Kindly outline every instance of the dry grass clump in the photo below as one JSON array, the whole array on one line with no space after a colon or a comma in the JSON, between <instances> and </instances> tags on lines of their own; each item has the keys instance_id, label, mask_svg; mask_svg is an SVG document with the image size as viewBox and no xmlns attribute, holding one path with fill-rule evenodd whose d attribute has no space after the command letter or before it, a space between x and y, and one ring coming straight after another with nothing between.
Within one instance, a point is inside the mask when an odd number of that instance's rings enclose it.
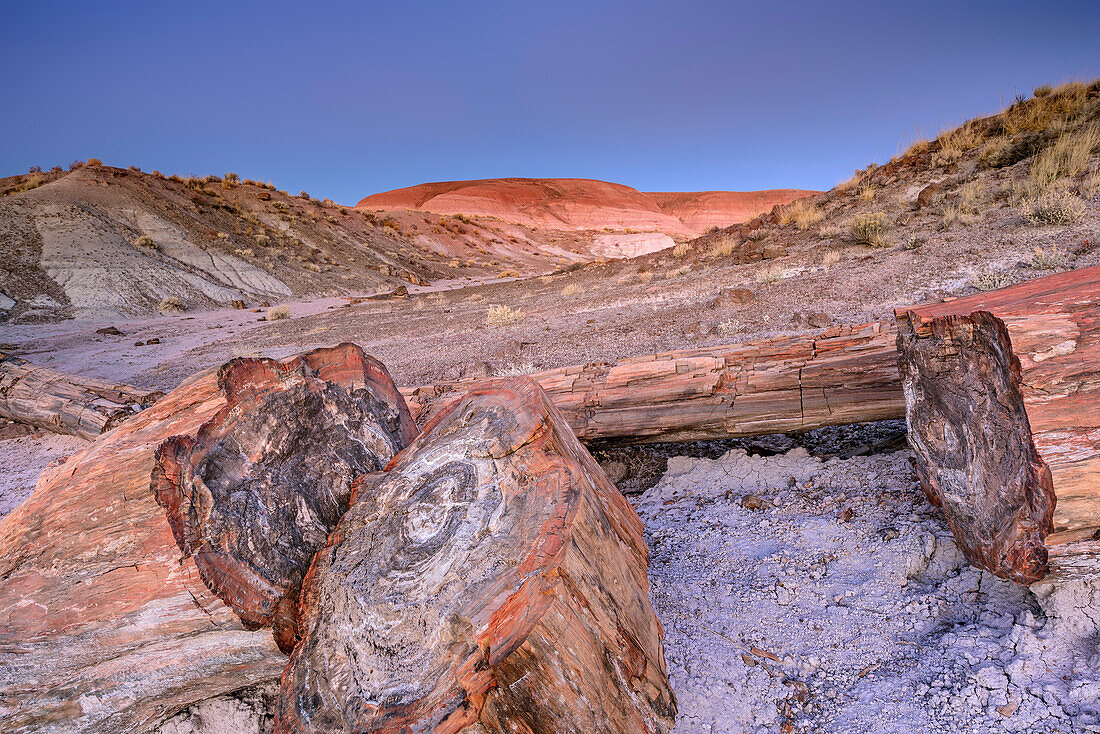
<instances>
[{"instance_id":1,"label":"dry grass clump","mask_svg":"<svg viewBox=\"0 0 1100 734\"><path fill-rule=\"evenodd\" d=\"M731 336L743 332L746 328L741 324L732 320L726 320L717 324L715 328L718 334L724 336Z\"/></svg>"},{"instance_id":2,"label":"dry grass clump","mask_svg":"<svg viewBox=\"0 0 1100 734\"><path fill-rule=\"evenodd\" d=\"M518 271L510 269L504 269L499 272L498 275L499 278L517 278L521 275Z\"/></svg>"},{"instance_id":3,"label":"dry grass clump","mask_svg":"<svg viewBox=\"0 0 1100 734\"><path fill-rule=\"evenodd\" d=\"M157 244L148 234L142 234L133 241L133 246L140 248L155 250L159 249Z\"/></svg>"},{"instance_id":4,"label":"dry grass clump","mask_svg":"<svg viewBox=\"0 0 1100 734\"><path fill-rule=\"evenodd\" d=\"M506 327L521 322L525 317L525 313L520 309L515 309L505 305L491 305L487 312L486 321L488 326L493 327Z\"/></svg>"},{"instance_id":5,"label":"dry grass clump","mask_svg":"<svg viewBox=\"0 0 1100 734\"><path fill-rule=\"evenodd\" d=\"M1093 152L1100 151L1100 126L1091 126L1078 130L1062 134L1052 145L1038 154L1031 165L1030 177L1041 186L1046 186L1066 177L1075 177L1086 170Z\"/></svg>"},{"instance_id":6,"label":"dry grass clump","mask_svg":"<svg viewBox=\"0 0 1100 734\"><path fill-rule=\"evenodd\" d=\"M1076 222L1083 216L1086 207L1084 201L1078 197L1067 192L1059 192L1045 195L1031 201L1023 217L1032 224L1041 226L1045 225L1050 226L1067 225Z\"/></svg>"},{"instance_id":7,"label":"dry grass clump","mask_svg":"<svg viewBox=\"0 0 1100 734\"><path fill-rule=\"evenodd\" d=\"M827 270L839 263L842 258L841 252L837 250L830 250L825 253L822 258L822 265L823 269Z\"/></svg>"},{"instance_id":8,"label":"dry grass clump","mask_svg":"<svg viewBox=\"0 0 1100 734\"><path fill-rule=\"evenodd\" d=\"M679 277L690 273L693 269L691 265L683 265L679 267L669 271L667 277L672 278Z\"/></svg>"},{"instance_id":9,"label":"dry grass clump","mask_svg":"<svg viewBox=\"0 0 1100 734\"><path fill-rule=\"evenodd\" d=\"M1100 170L1090 174L1082 181L1079 188L1081 195L1090 198L1100 193Z\"/></svg>"},{"instance_id":10,"label":"dry grass clump","mask_svg":"<svg viewBox=\"0 0 1100 734\"><path fill-rule=\"evenodd\" d=\"M867 202L873 200L878 190L876 186L868 182L864 182L859 185L857 191L858 198L862 201Z\"/></svg>"},{"instance_id":11,"label":"dry grass clump","mask_svg":"<svg viewBox=\"0 0 1100 734\"><path fill-rule=\"evenodd\" d=\"M229 234L225 232L218 232L216 235L216 239L224 241L228 241L230 238Z\"/></svg>"},{"instance_id":12,"label":"dry grass clump","mask_svg":"<svg viewBox=\"0 0 1100 734\"><path fill-rule=\"evenodd\" d=\"M708 253L708 257L727 257L732 255L739 243L737 239L728 236L721 239L712 246Z\"/></svg>"},{"instance_id":13,"label":"dry grass clump","mask_svg":"<svg viewBox=\"0 0 1100 734\"><path fill-rule=\"evenodd\" d=\"M577 284L571 283L563 287L560 294L564 297L571 297L577 295L581 292L581 287Z\"/></svg>"},{"instance_id":14,"label":"dry grass clump","mask_svg":"<svg viewBox=\"0 0 1100 734\"><path fill-rule=\"evenodd\" d=\"M777 282L783 278L784 270L781 266L773 264L764 267L756 272L755 277L756 281L761 284L772 283Z\"/></svg>"},{"instance_id":15,"label":"dry grass clump","mask_svg":"<svg viewBox=\"0 0 1100 734\"><path fill-rule=\"evenodd\" d=\"M983 292L1003 288L1013 284L1013 279L1009 273L998 271L985 271L976 277L973 282L974 287Z\"/></svg>"},{"instance_id":16,"label":"dry grass clump","mask_svg":"<svg viewBox=\"0 0 1100 734\"><path fill-rule=\"evenodd\" d=\"M885 215L881 213L875 213L864 215L857 215L849 227L849 234L853 242L857 244L862 244L877 248L887 247L889 243L887 236L890 225Z\"/></svg>"},{"instance_id":17,"label":"dry grass clump","mask_svg":"<svg viewBox=\"0 0 1100 734\"><path fill-rule=\"evenodd\" d=\"M524 376L536 372L539 368L534 364L530 362L525 362L521 363L508 363L492 370L492 377L511 377Z\"/></svg>"},{"instance_id":18,"label":"dry grass clump","mask_svg":"<svg viewBox=\"0 0 1100 734\"><path fill-rule=\"evenodd\" d=\"M819 239L834 239L841 236L845 230L836 224L827 224L822 226L818 230L817 235Z\"/></svg>"},{"instance_id":19,"label":"dry grass clump","mask_svg":"<svg viewBox=\"0 0 1100 734\"><path fill-rule=\"evenodd\" d=\"M1068 263L1069 258L1067 253L1056 246L1048 248L1036 247L1031 256L1026 262L1027 266L1033 269L1040 270L1052 270L1064 268Z\"/></svg>"},{"instance_id":20,"label":"dry grass clump","mask_svg":"<svg viewBox=\"0 0 1100 734\"><path fill-rule=\"evenodd\" d=\"M683 242L676 245L672 249L672 255L677 258L682 258L693 252L693 248L688 242Z\"/></svg>"},{"instance_id":21,"label":"dry grass clump","mask_svg":"<svg viewBox=\"0 0 1100 734\"><path fill-rule=\"evenodd\" d=\"M86 160L85 165L90 166L102 166L104 165L102 160L98 158L93 157Z\"/></svg>"},{"instance_id":22,"label":"dry grass clump","mask_svg":"<svg viewBox=\"0 0 1100 734\"><path fill-rule=\"evenodd\" d=\"M310 262L303 263L303 268L312 272L319 273L322 271L322 267L318 263Z\"/></svg>"},{"instance_id":23,"label":"dry grass clump","mask_svg":"<svg viewBox=\"0 0 1100 734\"><path fill-rule=\"evenodd\" d=\"M290 318L290 309L286 306L275 306L277 307L269 308L266 315L268 320L274 321L275 320L282 320Z\"/></svg>"},{"instance_id":24,"label":"dry grass clump","mask_svg":"<svg viewBox=\"0 0 1100 734\"><path fill-rule=\"evenodd\" d=\"M159 311L166 314L183 312L187 309L180 299L174 296L165 298L161 301L158 307Z\"/></svg>"},{"instance_id":25,"label":"dry grass clump","mask_svg":"<svg viewBox=\"0 0 1100 734\"><path fill-rule=\"evenodd\" d=\"M824 212L813 203L805 199L798 199L787 205L779 208L778 215L778 222L780 226L786 226L793 223L798 230L805 230L821 222L825 216Z\"/></svg>"},{"instance_id":26,"label":"dry grass clump","mask_svg":"<svg viewBox=\"0 0 1100 734\"><path fill-rule=\"evenodd\" d=\"M33 189L39 187L47 182L47 178L37 171L32 171L27 175L19 178L13 183L0 190L0 196L5 196Z\"/></svg>"},{"instance_id":27,"label":"dry grass clump","mask_svg":"<svg viewBox=\"0 0 1100 734\"><path fill-rule=\"evenodd\" d=\"M976 217L970 212L966 210L960 205L956 203L945 206L941 212L941 223L944 230L950 229L956 225L969 226L976 221Z\"/></svg>"},{"instance_id":28,"label":"dry grass clump","mask_svg":"<svg viewBox=\"0 0 1100 734\"><path fill-rule=\"evenodd\" d=\"M974 179L959 188L957 194L957 202L960 209L967 213L975 214L979 213L981 204L984 197L984 185L982 179Z\"/></svg>"}]
</instances>

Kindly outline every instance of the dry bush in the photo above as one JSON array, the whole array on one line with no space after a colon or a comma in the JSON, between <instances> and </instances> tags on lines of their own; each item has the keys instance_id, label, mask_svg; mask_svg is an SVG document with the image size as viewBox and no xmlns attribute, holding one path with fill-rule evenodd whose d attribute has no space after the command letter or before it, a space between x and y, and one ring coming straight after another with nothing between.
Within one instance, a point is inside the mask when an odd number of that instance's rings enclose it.
<instances>
[{"instance_id":1,"label":"dry bush","mask_svg":"<svg viewBox=\"0 0 1100 734\"><path fill-rule=\"evenodd\" d=\"M687 242L676 244L672 251L672 255L677 258L683 258L693 251L693 247Z\"/></svg>"},{"instance_id":2,"label":"dry bush","mask_svg":"<svg viewBox=\"0 0 1100 734\"><path fill-rule=\"evenodd\" d=\"M1090 198L1100 193L1100 172L1093 172L1084 179L1080 185L1080 193L1085 197Z\"/></svg>"},{"instance_id":3,"label":"dry bush","mask_svg":"<svg viewBox=\"0 0 1100 734\"><path fill-rule=\"evenodd\" d=\"M849 234L853 242L857 244L862 244L877 248L889 246L887 235L890 225L885 215L881 213L872 213L874 214L860 215L856 216L849 227Z\"/></svg>"},{"instance_id":4,"label":"dry bush","mask_svg":"<svg viewBox=\"0 0 1100 734\"><path fill-rule=\"evenodd\" d=\"M798 199L784 207L780 207L778 213L778 222L782 227L792 223L800 230L805 230L821 222L825 216L824 212L812 202L806 199Z\"/></svg>"},{"instance_id":5,"label":"dry bush","mask_svg":"<svg viewBox=\"0 0 1100 734\"><path fill-rule=\"evenodd\" d=\"M269 245L271 241L271 239L267 234L263 233L255 234L253 238L257 245L265 247Z\"/></svg>"},{"instance_id":6,"label":"dry bush","mask_svg":"<svg viewBox=\"0 0 1100 734\"><path fill-rule=\"evenodd\" d=\"M269 308L266 315L268 320L274 321L275 320L290 319L290 309L286 306L277 306L272 308Z\"/></svg>"},{"instance_id":7,"label":"dry bush","mask_svg":"<svg viewBox=\"0 0 1100 734\"><path fill-rule=\"evenodd\" d=\"M142 234L135 239L133 243L134 246L140 248L155 250L159 249L157 244L148 234Z\"/></svg>"},{"instance_id":8,"label":"dry bush","mask_svg":"<svg viewBox=\"0 0 1100 734\"><path fill-rule=\"evenodd\" d=\"M1053 92L1053 87L1050 85L1040 85L1034 89L1033 95L1037 98L1045 97L1049 95Z\"/></svg>"},{"instance_id":9,"label":"dry bush","mask_svg":"<svg viewBox=\"0 0 1100 734\"><path fill-rule=\"evenodd\" d=\"M833 224L827 224L820 227L817 234L820 239L834 239L842 235L844 230L840 226Z\"/></svg>"},{"instance_id":10,"label":"dry bush","mask_svg":"<svg viewBox=\"0 0 1100 734\"><path fill-rule=\"evenodd\" d=\"M250 258L255 257L255 253L253 249L249 248L245 248L241 249L236 249L235 254L239 256L244 257Z\"/></svg>"},{"instance_id":11,"label":"dry bush","mask_svg":"<svg viewBox=\"0 0 1100 734\"><path fill-rule=\"evenodd\" d=\"M1048 248L1036 247L1026 263L1028 267L1038 270L1052 270L1064 268L1068 263L1069 258L1067 253L1056 246Z\"/></svg>"},{"instance_id":12,"label":"dry bush","mask_svg":"<svg viewBox=\"0 0 1100 734\"><path fill-rule=\"evenodd\" d=\"M180 313L186 310L185 306L179 298L174 296L165 298L161 301L158 307L159 311L166 314L175 313Z\"/></svg>"},{"instance_id":13,"label":"dry bush","mask_svg":"<svg viewBox=\"0 0 1100 734\"><path fill-rule=\"evenodd\" d=\"M91 166L103 166L103 161L98 158L93 157L88 159L84 165Z\"/></svg>"},{"instance_id":14,"label":"dry bush","mask_svg":"<svg viewBox=\"0 0 1100 734\"><path fill-rule=\"evenodd\" d=\"M1086 208L1083 200L1067 192L1059 192L1045 195L1033 200L1024 214L1025 219L1033 225L1067 225L1078 221L1083 215Z\"/></svg>"},{"instance_id":15,"label":"dry bush","mask_svg":"<svg viewBox=\"0 0 1100 734\"><path fill-rule=\"evenodd\" d=\"M980 210L980 205L983 199L984 191L983 181L980 179L976 179L965 184L958 189L957 196L957 202L960 209L964 212L973 214L977 214Z\"/></svg>"},{"instance_id":16,"label":"dry bush","mask_svg":"<svg viewBox=\"0 0 1100 734\"><path fill-rule=\"evenodd\" d=\"M218 232L215 237L220 240L226 241L230 239L229 234L224 232Z\"/></svg>"},{"instance_id":17,"label":"dry bush","mask_svg":"<svg viewBox=\"0 0 1100 734\"><path fill-rule=\"evenodd\" d=\"M640 282L644 283L648 283L652 281L655 275L655 271L649 270L645 271L641 271L637 273L637 278Z\"/></svg>"},{"instance_id":18,"label":"dry bush","mask_svg":"<svg viewBox=\"0 0 1100 734\"><path fill-rule=\"evenodd\" d=\"M841 252L837 250L830 250L825 253L822 258L822 267L827 270L839 263L842 258Z\"/></svg>"},{"instance_id":19,"label":"dry bush","mask_svg":"<svg viewBox=\"0 0 1100 734\"><path fill-rule=\"evenodd\" d=\"M571 283L562 288L561 293L562 297L571 297L579 294L582 290L579 284Z\"/></svg>"},{"instance_id":20,"label":"dry bush","mask_svg":"<svg viewBox=\"0 0 1100 734\"><path fill-rule=\"evenodd\" d=\"M742 332L746 329L743 325L731 320L726 320L716 324L716 330L718 334L725 336L731 336Z\"/></svg>"},{"instance_id":21,"label":"dry bush","mask_svg":"<svg viewBox=\"0 0 1100 734\"><path fill-rule=\"evenodd\" d=\"M491 305L487 312L486 321L488 326L495 327L506 327L521 322L525 317L525 313L520 309L515 309L505 305Z\"/></svg>"},{"instance_id":22,"label":"dry bush","mask_svg":"<svg viewBox=\"0 0 1100 734\"><path fill-rule=\"evenodd\" d=\"M318 263L310 262L303 263L303 268L316 273L320 273L322 270L321 266Z\"/></svg>"},{"instance_id":23,"label":"dry bush","mask_svg":"<svg viewBox=\"0 0 1100 734\"><path fill-rule=\"evenodd\" d=\"M518 271L510 269L501 270L498 274L498 277L503 278L517 278L521 275Z\"/></svg>"},{"instance_id":24,"label":"dry bush","mask_svg":"<svg viewBox=\"0 0 1100 734\"><path fill-rule=\"evenodd\" d=\"M780 265L772 264L763 267L756 272L755 277L756 281L761 284L772 283L777 282L783 278L784 270Z\"/></svg>"},{"instance_id":25,"label":"dry bush","mask_svg":"<svg viewBox=\"0 0 1100 734\"><path fill-rule=\"evenodd\" d=\"M858 197L861 201L868 202L874 199L878 189L875 185L869 182L864 182L859 185L857 192Z\"/></svg>"},{"instance_id":26,"label":"dry bush","mask_svg":"<svg viewBox=\"0 0 1100 734\"><path fill-rule=\"evenodd\" d=\"M682 276L692 272L693 268L691 265L683 265L679 267L669 271L667 277L673 278Z\"/></svg>"}]
</instances>

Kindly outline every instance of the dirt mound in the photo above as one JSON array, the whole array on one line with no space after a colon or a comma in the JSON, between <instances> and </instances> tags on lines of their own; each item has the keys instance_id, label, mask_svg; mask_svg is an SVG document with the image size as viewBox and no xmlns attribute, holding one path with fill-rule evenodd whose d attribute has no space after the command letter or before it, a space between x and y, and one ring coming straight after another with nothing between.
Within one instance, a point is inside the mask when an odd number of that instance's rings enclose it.
<instances>
[{"instance_id":1,"label":"dirt mound","mask_svg":"<svg viewBox=\"0 0 1100 734\"><path fill-rule=\"evenodd\" d=\"M558 229L602 229L655 231L675 237L698 235L714 226L726 226L746 220L769 209L774 205L817 192L789 189L756 192L725 192L645 193L624 185L589 179L542 179L507 178L429 183L368 196L357 204L357 209L416 210L448 215L460 214L493 217L534 227Z\"/></svg>"}]
</instances>

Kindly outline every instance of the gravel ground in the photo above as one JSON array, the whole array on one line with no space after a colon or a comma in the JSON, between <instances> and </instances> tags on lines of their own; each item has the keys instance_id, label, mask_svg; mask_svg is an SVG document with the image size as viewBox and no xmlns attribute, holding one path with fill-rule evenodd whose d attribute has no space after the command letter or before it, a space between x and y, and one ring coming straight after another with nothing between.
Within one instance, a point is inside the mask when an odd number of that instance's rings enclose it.
<instances>
[{"instance_id":1,"label":"gravel ground","mask_svg":"<svg viewBox=\"0 0 1100 734\"><path fill-rule=\"evenodd\" d=\"M81 438L50 433L42 433L0 440L0 515L0 519L23 502L32 492L38 477L45 468L55 461L61 461L86 446L88 442Z\"/></svg>"},{"instance_id":2,"label":"gravel ground","mask_svg":"<svg viewBox=\"0 0 1100 734\"><path fill-rule=\"evenodd\" d=\"M1100 584L1074 581L1021 588L973 568L963 560L942 520L921 494L910 471L907 452L823 461L799 447L781 456L751 456L737 449L718 459L671 458L663 480L633 500L645 524L651 552L651 598L666 630L665 645L671 679L679 701L676 734L723 732L1016 732L1100 732L1100 658L1094 642L1100 627Z\"/></svg>"}]
</instances>

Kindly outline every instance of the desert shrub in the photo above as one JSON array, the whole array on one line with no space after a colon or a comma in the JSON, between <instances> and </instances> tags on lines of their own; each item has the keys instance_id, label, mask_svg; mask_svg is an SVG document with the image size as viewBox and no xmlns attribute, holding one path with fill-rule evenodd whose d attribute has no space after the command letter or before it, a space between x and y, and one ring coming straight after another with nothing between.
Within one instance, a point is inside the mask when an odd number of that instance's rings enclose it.
<instances>
[{"instance_id":1,"label":"desert shrub","mask_svg":"<svg viewBox=\"0 0 1100 734\"><path fill-rule=\"evenodd\" d=\"M166 314L173 313L179 313L185 311L186 307L179 298L174 296L165 298L161 301L158 307L159 311Z\"/></svg>"},{"instance_id":2,"label":"desert shrub","mask_svg":"<svg viewBox=\"0 0 1100 734\"><path fill-rule=\"evenodd\" d=\"M75 160L70 163L69 168L70 171L74 171L84 166L85 165L84 161Z\"/></svg>"},{"instance_id":3,"label":"desert shrub","mask_svg":"<svg viewBox=\"0 0 1100 734\"><path fill-rule=\"evenodd\" d=\"M303 262L303 268L313 272L320 273L322 269L320 265L316 263L312 262Z\"/></svg>"},{"instance_id":4,"label":"desert shrub","mask_svg":"<svg viewBox=\"0 0 1100 734\"><path fill-rule=\"evenodd\" d=\"M290 318L290 309L286 306L278 306L269 308L266 315L268 320L282 320Z\"/></svg>"},{"instance_id":5,"label":"desert shrub","mask_svg":"<svg viewBox=\"0 0 1100 734\"><path fill-rule=\"evenodd\" d=\"M687 242L676 244L672 249L672 255L677 258L681 258L684 257L693 251L693 247Z\"/></svg>"},{"instance_id":6,"label":"desert shrub","mask_svg":"<svg viewBox=\"0 0 1100 734\"><path fill-rule=\"evenodd\" d=\"M887 234L890 226L885 215L880 213L861 215L856 216L849 227L849 234L853 242L877 248L885 247L889 245Z\"/></svg>"},{"instance_id":7,"label":"desert shrub","mask_svg":"<svg viewBox=\"0 0 1100 734\"><path fill-rule=\"evenodd\" d=\"M563 287L561 291L561 295L568 298L579 294L582 290L580 286L574 283L570 283Z\"/></svg>"},{"instance_id":8,"label":"desert shrub","mask_svg":"<svg viewBox=\"0 0 1100 734\"><path fill-rule=\"evenodd\" d=\"M958 189L957 198L957 202L960 209L964 212L975 214L979 212L984 192L983 180L976 179L963 185Z\"/></svg>"},{"instance_id":9,"label":"desert shrub","mask_svg":"<svg viewBox=\"0 0 1100 734\"><path fill-rule=\"evenodd\" d=\"M259 233L252 236L257 245L265 247L269 245L271 240L270 236L265 233Z\"/></svg>"},{"instance_id":10,"label":"desert shrub","mask_svg":"<svg viewBox=\"0 0 1100 734\"><path fill-rule=\"evenodd\" d=\"M843 230L840 226L833 224L828 224L820 227L817 234L820 239L834 239L843 234Z\"/></svg>"},{"instance_id":11,"label":"desert shrub","mask_svg":"<svg viewBox=\"0 0 1100 734\"><path fill-rule=\"evenodd\" d=\"M1067 225L1078 221L1085 212L1085 202L1078 197L1065 192L1044 195L1032 201L1024 215L1025 219L1035 225Z\"/></svg>"},{"instance_id":12,"label":"desert shrub","mask_svg":"<svg viewBox=\"0 0 1100 734\"><path fill-rule=\"evenodd\" d=\"M1080 186L1080 193L1084 196L1090 198L1100 193L1100 171L1090 173L1083 181Z\"/></svg>"},{"instance_id":13,"label":"desert shrub","mask_svg":"<svg viewBox=\"0 0 1100 734\"><path fill-rule=\"evenodd\" d=\"M804 230L821 222L824 218L824 212L813 203L805 199L798 199L786 206L780 208L778 214L778 222L782 227L792 223L800 230Z\"/></svg>"},{"instance_id":14,"label":"desert shrub","mask_svg":"<svg viewBox=\"0 0 1100 734\"><path fill-rule=\"evenodd\" d=\"M636 276L638 281L644 283L648 283L652 281L655 276L655 271L651 270L639 271Z\"/></svg>"},{"instance_id":15,"label":"desert shrub","mask_svg":"<svg viewBox=\"0 0 1100 734\"><path fill-rule=\"evenodd\" d=\"M1033 93L1036 98L1046 97L1052 93L1053 89L1052 85L1040 85L1035 88Z\"/></svg>"},{"instance_id":16,"label":"desert shrub","mask_svg":"<svg viewBox=\"0 0 1100 734\"><path fill-rule=\"evenodd\" d=\"M774 283L782 279L784 271L782 267L773 264L763 267L755 273L755 278L759 284Z\"/></svg>"},{"instance_id":17,"label":"desert shrub","mask_svg":"<svg viewBox=\"0 0 1100 734\"><path fill-rule=\"evenodd\" d=\"M501 270L498 274L498 277L503 278L516 278L520 277L520 273L518 271L510 269Z\"/></svg>"},{"instance_id":18,"label":"desert shrub","mask_svg":"<svg viewBox=\"0 0 1100 734\"><path fill-rule=\"evenodd\" d=\"M525 318L524 312L520 309L514 309L506 305L491 305L488 310L486 320L488 326L495 327L503 327L515 324L521 321Z\"/></svg>"},{"instance_id":19,"label":"desert shrub","mask_svg":"<svg viewBox=\"0 0 1100 734\"><path fill-rule=\"evenodd\" d=\"M255 257L255 251L251 248L244 248L240 249L236 249L234 253L240 256L250 258Z\"/></svg>"},{"instance_id":20,"label":"desert shrub","mask_svg":"<svg viewBox=\"0 0 1100 734\"><path fill-rule=\"evenodd\" d=\"M830 250L825 253L822 258L822 267L827 270L839 263L842 258L841 252L837 250Z\"/></svg>"},{"instance_id":21,"label":"desert shrub","mask_svg":"<svg viewBox=\"0 0 1100 734\"><path fill-rule=\"evenodd\" d=\"M226 172L222 177L223 181L227 181L233 183L237 183L240 181L240 177L237 173L231 172Z\"/></svg>"},{"instance_id":22,"label":"desert shrub","mask_svg":"<svg viewBox=\"0 0 1100 734\"><path fill-rule=\"evenodd\" d=\"M1038 270L1051 270L1063 268L1068 264L1068 254L1056 246L1048 248L1036 247L1029 258L1026 263L1030 268Z\"/></svg>"},{"instance_id":23,"label":"desert shrub","mask_svg":"<svg viewBox=\"0 0 1100 734\"><path fill-rule=\"evenodd\" d=\"M857 190L857 194L860 200L866 202L873 200L878 190L876 186L868 181L860 184Z\"/></svg>"},{"instance_id":24,"label":"desert shrub","mask_svg":"<svg viewBox=\"0 0 1100 734\"><path fill-rule=\"evenodd\" d=\"M28 173L33 174L41 173L41 166L33 165L28 168Z\"/></svg>"},{"instance_id":25,"label":"desert shrub","mask_svg":"<svg viewBox=\"0 0 1100 734\"><path fill-rule=\"evenodd\" d=\"M310 195L305 190L301 190L299 194L298 197L304 200L310 200Z\"/></svg>"},{"instance_id":26,"label":"desert shrub","mask_svg":"<svg viewBox=\"0 0 1100 734\"><path fill-rule=\"evenodd\" d=\"M1001 271L985 271L977 276L973 282L974 287L983 292L1003 288L1013 284L1013 279L1009 273Z\"/></svg>"},{"instance_id":27,"label":"desert shrub","mask_svg":"<svg viewBox=\"0 0 1100 734\"><path fill-rule=\"evenodd\" d=\"M690 273L693 269L691 265L683 265L668 272L668 277L679 277Z\"/></svg>"},{"instance_id":28,"label":"desert shrub","mask_svg":"<svg viewBox=\"0 0 1100 734\"><path fill-rule=\"evenodd\" d=\"M729 336L743 332L745 327L743 325L732 320L726 320L716 324L716 330L720 335Z\"/></svg>"},{"instance_id":29,"label":"desert shrub","mask_svg":"<svg viewBox=\"0 0 1100 734\"><path fill-rule=\"evenodd\" d=\"M230 239L229 234L224 232L218 232L215 237L220 240L226 241Z\"/></svg>"},{"instance_id":30,"label":"desert shrub","mask_svg":"<svg viewBox=\"0 0 1100 734\"><path fill-rule=\"evenodd\" d=\"M135 239L133 243L135 247L155 250L159 248L157 244L148 234L142 234Z\"/></svg>"},{"instance_id":31,"label":"desert shrub","mask_svg":"<svg viewBox=\"0 0 1100 734\"><path fill-rule=\"evenodd\" d=\"M88 159L84 165L91 166L103 166L103 161L98 158L93 157Z\"/></svg>"}]
</instances>

